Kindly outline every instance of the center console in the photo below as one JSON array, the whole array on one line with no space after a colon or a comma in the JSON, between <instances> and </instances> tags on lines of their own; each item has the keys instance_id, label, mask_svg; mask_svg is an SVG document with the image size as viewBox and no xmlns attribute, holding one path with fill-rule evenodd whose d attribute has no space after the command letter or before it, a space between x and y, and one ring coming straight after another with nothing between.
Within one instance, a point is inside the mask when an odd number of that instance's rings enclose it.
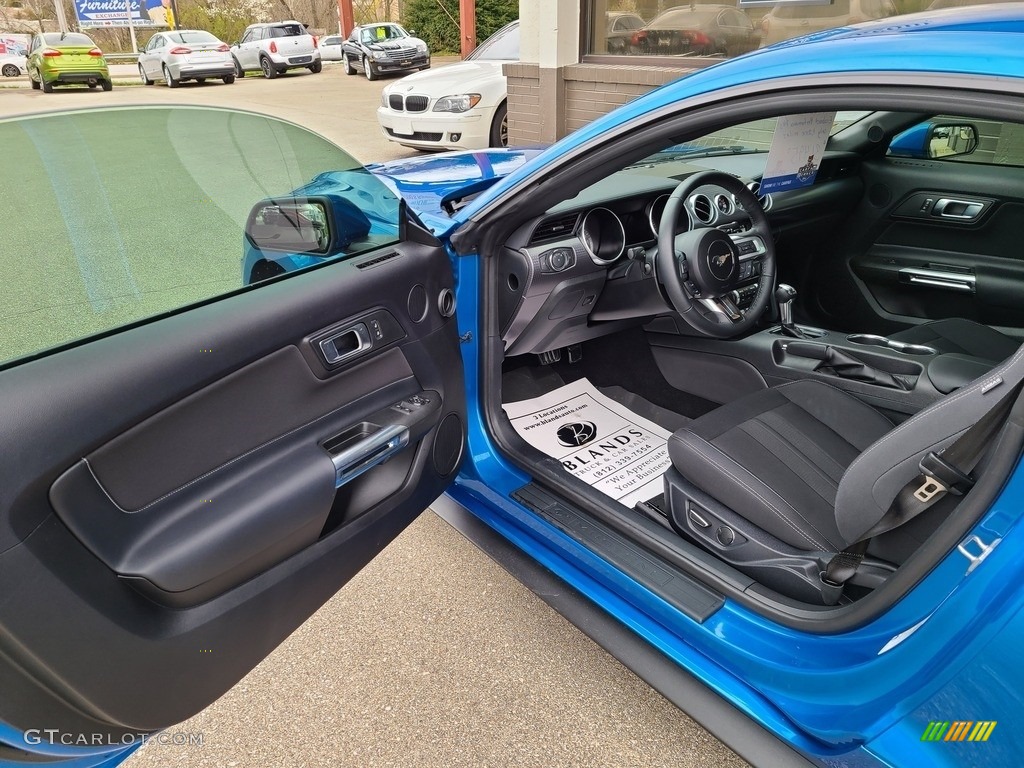
<instances>
[{"instance_id":1,"label":"center console","mask_svg":"<svg viewBox=\"0 0 1024 768\"><path fill-rule=\"evenodd\" d=\"M855 395L872 405L896 414L911 415L991 369L993 363L965 355L941 354L931 347L905 343L872 334L851 334L792 324L780 325L743 338L725 341L683 335L674 318L664 315L646 326L654 357L670 385L715 402L726 402L756 390L806 378L817 379Z\"/></svg>"}]
</instances>

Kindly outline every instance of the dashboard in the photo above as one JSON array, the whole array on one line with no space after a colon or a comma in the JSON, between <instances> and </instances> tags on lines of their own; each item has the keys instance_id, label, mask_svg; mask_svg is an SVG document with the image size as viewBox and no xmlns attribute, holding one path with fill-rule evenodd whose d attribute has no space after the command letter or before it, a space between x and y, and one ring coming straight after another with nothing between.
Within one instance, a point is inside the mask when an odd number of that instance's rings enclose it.
<instances>
[{"instance_id":1,"label":"dashboard","mask_svg":"<svg viewBox=\"0 0 1024 768\"><path fill-rule=\"evenodd\" d=\"M601 333L617 329L617 325L665 312L667 305L654 275L657 235L669 196L678 183L675 179L643 177L623 196L619 177L617 197L600 197L614 176L520 228L504 247L498 303L506 354L537 353L581 342L596 335L595 324L604 324ZM765 250L759 238L744 237L751 222L736 198L716 187L700 187L689 197L675 226L678 234L694 226L717 227L731 235L740 249L741 284L732 299L744 310L756 294L760 263L757 259ZM771 196L758 198L766 212L773 204ZM747 185L756 195L757 181Z\"/></svg>"},{"instance_id":2,"label":"dashboard","mask_svg":"<svg viewBox=\"0 0 1024 768\"><path fill-rule=\"evenodd\" d=\"M669 194L689 175L704 170L724 171L745 181L765 211L777 243L784 242L787 255L795 259L834 229L835 217L853 209L864 196L859 172L860 156L849 152L826 152L813 186L765 196L757 194L767 152L686 160L678 163L637 166L608 176L518 227L504 244L499 261L496 295L501 335L507 355L541 353L589 340L668 312L670 306L654 273L658 230ZM718 187L699 187L685 203L686 218L676 222L677 233L694 226L714 226L731 235L740 253L740 281L732 301L743 311L755 297L759 279L759 239L744 235L750 224L746 211Z\"/></svg>"}]
</instances>

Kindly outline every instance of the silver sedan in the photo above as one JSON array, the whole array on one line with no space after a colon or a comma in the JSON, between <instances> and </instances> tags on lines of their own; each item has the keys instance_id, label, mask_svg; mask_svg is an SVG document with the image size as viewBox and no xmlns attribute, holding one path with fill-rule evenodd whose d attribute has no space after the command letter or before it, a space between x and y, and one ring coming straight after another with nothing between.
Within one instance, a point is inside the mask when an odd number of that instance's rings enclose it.
<instances>
[{"instance_id":1,"label":"silver sedan","mask_svg":"<svg viewBox=\"0 0 1024 768\"><path fill-rule=\"evenodd\" d=\"M155 80L162 80L170 87L177 87L182 81L193 80L201 83L208 79L221 79L226 85L235 81L234 63L228 46L209 32L198 30L176 30L156 33L139 55L138 61L140 78L145 85L152 85Z\"/></svg>"}]
</instances>

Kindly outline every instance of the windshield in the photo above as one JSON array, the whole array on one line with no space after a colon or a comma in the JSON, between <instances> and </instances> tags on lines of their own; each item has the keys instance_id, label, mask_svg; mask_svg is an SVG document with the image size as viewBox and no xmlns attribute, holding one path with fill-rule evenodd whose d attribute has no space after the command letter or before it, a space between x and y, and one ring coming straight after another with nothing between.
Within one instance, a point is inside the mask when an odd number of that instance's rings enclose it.
<instances>
[{"instance_id":1,"label":"windshield","mask_svg":"<svg viewBox=\"0 0 1024 768\"><path fill-rule=\"evenodd\" d=\"M371 43L390 40L394 40L409 37L409 35L403 28L396 24L383 24L364 28L360 34L364 43Z\"/></svg>"},{"instance_id":2,"label":"windshield","mask_svg":"<svg viewBox=\"0 0 1024 768\"><path fill-rule=\"evenodd\" d=\"M631 167L677 159L684 157L691 159L720 155L767 153L771 146L778 118L771 118L737 125L710 133L702 137L679 144L672 145L636 163ZM871 113L860 111L845 111L836 113L829 135L830 137L859 121Z\"/></svg>"},{"instance_id":3,"label":"windshield","mask_svg":"<svg viewBox=\"0 0 1024 768\"><path fill-rule=\"evenodd\" d=\"M467 60L519 61L520 53L520 38L518 22L513 22L495 33L468 56Z\"/></svg>"}]
</instances>

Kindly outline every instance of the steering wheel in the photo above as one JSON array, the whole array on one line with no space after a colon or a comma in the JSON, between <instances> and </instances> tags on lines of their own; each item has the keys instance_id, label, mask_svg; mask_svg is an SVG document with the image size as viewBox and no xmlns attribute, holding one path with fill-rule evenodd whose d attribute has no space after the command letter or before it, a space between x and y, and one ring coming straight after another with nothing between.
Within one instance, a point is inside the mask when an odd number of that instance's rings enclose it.
<instances>
[{"instance_id":1,"label":"steering wheel","mask_svg":"<svg viewBox=\"0 0 1024 768\"><path fill-rule=\"evenodd\" d=\"M701 334L715 338L730 338L741 334L752 328L766 308L774 283L776 264L775 248L768 220L755 195L736 177L720 171L705 171L686 177L671 194L662 214L658 230L658 250L655 262L657 274L673 307L690 326ZM752 228L733 238L718 228L707 224L676 235L676 223L690 196L701 187L718 188L708 196L713 199L719 188L731 194L750 219ZM761 267L757 293L748 309L740 310L729 294L748 278L740 278L741 262L759 259Z\"/></svg>"}]
</instances>

